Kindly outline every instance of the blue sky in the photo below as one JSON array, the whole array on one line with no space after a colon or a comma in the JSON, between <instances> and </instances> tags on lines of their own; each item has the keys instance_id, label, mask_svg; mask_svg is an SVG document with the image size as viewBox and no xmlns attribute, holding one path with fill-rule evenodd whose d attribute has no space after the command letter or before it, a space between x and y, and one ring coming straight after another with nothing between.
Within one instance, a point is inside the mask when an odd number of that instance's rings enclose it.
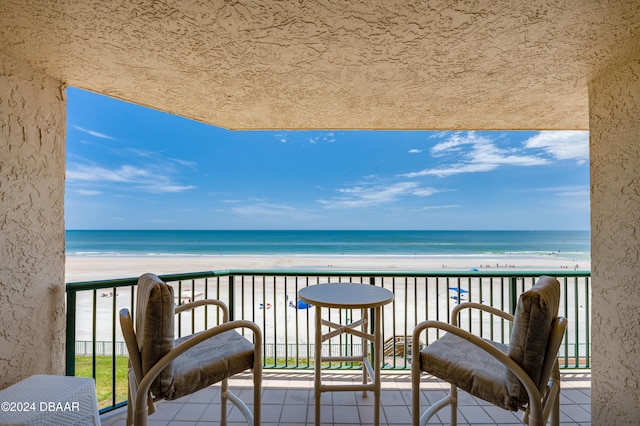
<instances>
[{"instance_id":1,"label":"blue sky","mask_svg":"<svg viewBox=\"0 0 640 426\"><path fill-rule=\"evenodd\" d=\"M566 131L326 131L231 131L116 100L69 87L67 125L66 229L313 229L536 230L589 230L589 187L588 132Z\"/></svg>"}]
</instances>

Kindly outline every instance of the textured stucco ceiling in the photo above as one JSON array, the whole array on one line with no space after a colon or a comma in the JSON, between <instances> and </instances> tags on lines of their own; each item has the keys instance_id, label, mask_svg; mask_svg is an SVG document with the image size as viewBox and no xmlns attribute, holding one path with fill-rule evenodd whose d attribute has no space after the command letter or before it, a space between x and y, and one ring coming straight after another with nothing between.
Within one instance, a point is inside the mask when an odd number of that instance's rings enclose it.
<instances>
[{"instance_id":1,"label":"textured stucco ceiling","mask_svg":"<svg viewBox=\"0 0 640 426\"><path fill-rule=\"evenodd\" d=\"M640 57L640 3L636 0L468 0L464 1L434 0L296 1L254 0L202 1L191 0L0 0L0 53L28 63L67 84L231 129L297 129L301 128L362 129L588 129L588 80L605 69Z\"/></svg>"}]
</instances>

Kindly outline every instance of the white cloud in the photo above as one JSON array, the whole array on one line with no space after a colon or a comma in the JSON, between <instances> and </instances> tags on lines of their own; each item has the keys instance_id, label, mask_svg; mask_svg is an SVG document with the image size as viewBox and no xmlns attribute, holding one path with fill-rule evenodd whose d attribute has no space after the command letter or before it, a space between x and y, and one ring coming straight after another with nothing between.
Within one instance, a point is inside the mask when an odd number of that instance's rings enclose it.
<instances>
[{"instance_id":1,"label":"white cloud","mask_svg":"<svg viewBox=\"0 0 640 426\"><path fill-rule=\"evenodd\" d=\"M177 193L186 191L196 188L192 185L181 185L175 181L184 169L197 170L197 162L176 158L165 157L162 152L128 147L125 151L129 159L133 155L141 158L142 165L133 165L127 164L108 168L89 161L69 163L66 176L68 182L79 182L84 184L90 183L102 189L112 184L118 184L117 190L136 190L151 193ZM87 189L85 185L84 191L98 190L95 188Z\"/></svg>"},{"instance_id":2,"label":"white cloud","mask_svg":"<svg viewBox=\"0 0 640 426\"><path fill-rule=\"evenodd\" d=\"M134 183L150 177L151 173L147 170L127 165L122 166L117 169L109 169L97 166L76 165L74 169L67 170L67 180L74 181L97 182L113 182Z\"/></svg>"},{"instance_id":3,"label":"white cloud","mask_svg":"<svg viewBox=\"0 0 640 426\"><path fill-rule=\"evenodd\" d=\"M236 207L232 208L232 212L245 216L283 216L288 215L296 209L286 205L281 205L266 203L257 203L255 204L249 204Z\"/></svg>"},{"instance_id":4,"label":"white cloud","mask_svg":"<svg viewBox=\"0 0 640 426\"><path fill-rule=\"evenodd\" d=\"M152 170L128 165L123 165L116 169L110 169L98 166L77 165L71 164L67 172L67 180L71 182L89 182L101 184L112 183L129 184L136 188L153 193L171 193L182 192L196 187L191 185L176 185L169 176Z\"/></svg>"},{"instance_id":5,"label":"white cloud","mask_svg":"<svg viewBox=\"0 0 640 426\"><path fill-rule=\"evenodd\" d=\"M586 131L543 131L529 139L525 143L525 147L531 149L542 149L557 159L562 160L569 160L573 159L577 160L578 164L583 164L587 162L589 157L589 133Z\"/></svg>"},{"instance_id":6,"label":"white cloud","mask_svg":"<svg viewBox=\"0 0 640 426\"><path fill-rule=\"evenodd\" d=\"M432 155L437 156L441 155L441 153L449 151L459 151L458 147L465 145L470 145L476 144L482 142L489 141L486 139L481 137L477 137L474 132L468 132L465 134L459 133L455 133L449 136L449 137L446 141L436 144L431 150Z\"/></svg>"},{"instance_id":7,"label":"white cloud","mask_svg":"<svg viewBox=\"0 0 640 426\"><path fill-rule=\"evenodd\" d=\"M458 132L448 136L446 140L435 145L431 150L432 156L436 158L445 158L452 157L453 161L443 166L424 169L420 171L408 173L401 176L412 178L423 176L430 176L445 177L462 173L488 172L494 170L503 165L531 166L548 164L548 160L539 156L525 155L514 148L506 149L496 146L492 140L482 136L478 136L475 132Z\"/></svg>"},{"instance_id":8,"label":"white cloud","mask_svg":"<svg viewBox=\"0 0 640 426\"><path fill-rule=\"evenodd\" d=\"M574 185L568 186L546 187L541 188L533 189L539 192L551 193L555 196L562 197L585 197L588 199L590 196L590 192L588 187Z\"/></svg>"},{"instance_id":9,"label":"white cloud","mask_svg":"<svg viewBox=\"0 0 640 426\"><path fill-rule=\"evenodd\" d=\"M197 163L192 161L180 159L172 158L168 158L168 160L176 163L182 166L195 170L197 169Z\"/></svg>"},{"instance_id":10,"label":"white cloud","mask_svg":"<svg viewBox=\"0 0 640 426\"><path fill-rule=\"evenodd\" d=\"M196 188L192 185L183 185L161 184L152 184L148 185L144 185L139 187L153 193L176 193L185 191Z\"/></svg>"},{"instance_id":11,"label":"white cloud","mask_svg":"<svg viewBox=\"0 0 640 426\"><path fill-rule=\"evenodd\" d=\"M410 194L421 197L425 197L433 195L442 191L435 189L436 188L423 187L421 188L419 187L410 192L412 193Z\"/></svg>"},{"instance_id":12,"label":"white cloud","mask_svg":"<svg viewBox=\"0 0 640 426\"><path fill-rule=\"evenodd\" d=\"M156 151L152 151L144 150L136 148L130 148L126 150L140 157L148 158L155 162L157 167L163 167L166 171L169 167L172 171L176 169L175 165L177 165L189 168L193 170L197 170L197 163L193 161L176 158L162 156L164 150Z\"/></svg>"},{"instance_id":13,"label":"white cloud","mask_svg":"<svg viewBox=\"0 0 640 426\"><path fill-rule=\"evenodd\" d=\"M433 188L421 187L417 182L400 182L389 184L379 184L363 183L347 188L341 188L337 190L341 195L327 200L321 199L316 201L329 209L338 208L348 208L367 207L390 203L395 201L399 198L405 196L412 196L427 197L442 191Z\"/></svg>"},{"instance_id":14,"label":"white cloud","mask_svg":"<svg viewBox=\"0 0 640 426\"><path fill-rule=\"evenodd\" d=\"M97 132L92 130L86 129L76 125L73 125L74 128L78 130L88 134L94 137L111 140L112 140L116 139L112 137L103 133Z\"/></svg>"},{"instance_id":15,"label":"white cloud","mask_svg":"<svg viewBox=\"0 0 640 426\"><path fill-rule=\"evenodd\" d=\"M309 137L308 142L311 144L316 144L320 142L334 143L336 140L333 132L329 132L327 133L322 135L318 135L313 137Z\"/></svg>"},{"instance_id":16,"label":"white cloud","mask_svg":"<svg viewBox=\"0 0 640 426\"><path fill-rule=\"evenodd\" d=\"M138 156L149 158L153 158L159 155L163 152L163 150L157 151L152 151L135 148L128 148L127 151L132 153Z\"/></svg>"},{"instance_id":17,"label":"white cloud","mask_svg":"<svg viewBox=\"0 0 640 426\"><path fill-rule=\"evenodd\" d=\"M427 169L402 175L409 178L432 175L439 177L444 177L456 174L476 172L487 172L495 169L499 166L495 164L463 164L459 163L446 167Z\"/></svg>"},{"instance_id":18,"label":"white cloud","mask_svg":"<svg viewBox=\"0 0 640 426\"><path fill-rule=\"evenodd\" d=\"M422 152L424 150L418 149L412 149L408 151L408 153L413 154L417 154Z\"/></svg>"},{"instance_id":19,"label":"white cloud","mask_svg":"<svg viewBox=\"0 0 640 426\"><path fill-rule=\"evenodd\" d=\"M589 190L575 190L573 191L564 191L556 193L556 196L565 197L584 197L589 198L590 194Z\"/></svg>"},{"instance_id":20,"label":"white cloud","mask_svg":"<svg viewBox=\"0 0 640 426\"><path fill-rule=\"evenodd\" d=\"M315 220L317 213L314 211L295 207L285 204L277 204L264 201L258 201L236 206L231 208L232 213L245 217L253 217L261 219L282 219L288 222L304 220L303 221Z\"/></svg>"},{"instance_id":21,"label":"white cloud","mask_svg":"<svg viewBox=\"0 0 640 426\"><path fill-rule=\"evenodd\" d=\"M324 136L323 140L326 142L332 143L336 141L336 139L333 132L329 132Z\"/></svg>"},{"instance_id":22,"label":"white cloud","mask_svg":"<svg viewBox=\"0 0 640 426\"><path fill-rule=\"evenodd\" d=\"M99 195L103 193L102 191L95 190L91 190L79 189L77 190L74 191L74 192L80 195L88 196L92 196Z\"/></svg>"},{"instance_id":23,"label":"white cloud","mask_svg":"<svg viewBox=\"0 0 640 426\"><path fill-rule=\"evenodd\" d=\"M279 142L283 143L287 143L288 141L288 137L287 133L277 133L273 135Z\"/></svg>"},{"instance_id":24,"label":"white cloud","mask_svg":"<svg viewBox=\"0 0 640 426\"><path fill-rule=\"evenodd\" d=\"M276 133L273 135L276 140L282 143L307 143L311 144L326 143L331 143L336 142L335 134L332 132L323 133L319 131L292 131L291 134L286 132L280 133Z\"/></svg>"}]
</instances>

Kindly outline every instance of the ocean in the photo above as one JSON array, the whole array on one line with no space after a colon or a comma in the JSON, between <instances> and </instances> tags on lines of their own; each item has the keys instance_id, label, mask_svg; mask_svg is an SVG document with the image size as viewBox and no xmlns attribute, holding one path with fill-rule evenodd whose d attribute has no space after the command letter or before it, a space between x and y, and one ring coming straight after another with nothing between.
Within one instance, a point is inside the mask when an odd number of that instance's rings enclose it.
<instances>
[{"instance_id":1,"label":"ocean","mask_svg":"<svg viewBox=\"0 0 640 426\"><path fill-rule=\"evenodd\" d=\"M66 252L68 256L215 256L223 255L246 256L257 255L262 256L331 255L354 256L483 256L492 255L529 256L545 256L553 255L579 260L590 259L590 231L394 231L337 231L265 230L261 231L245 230L159 230L123 231L105 230L67 230L66 235Z\"/></svg>"}]
</instances>

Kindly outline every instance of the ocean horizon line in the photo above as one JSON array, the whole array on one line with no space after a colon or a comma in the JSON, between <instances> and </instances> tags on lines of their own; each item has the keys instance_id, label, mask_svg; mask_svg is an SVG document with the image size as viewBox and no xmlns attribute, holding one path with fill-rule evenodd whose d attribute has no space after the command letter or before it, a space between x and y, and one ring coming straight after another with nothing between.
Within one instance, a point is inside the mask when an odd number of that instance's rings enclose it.
<instances>
[{"instance_id":1,"label":"ocean horizon line","mask_svg":"<svg viewBox=\"0 0 640 426\"><path fill-rule=\"evenodd\" d=\"M360 230L314 231L248 231L166 231L135 230L115 231L110 230L88 231L66 231L66 256L85 257L110 256L115 257L134 256L157 257L165 256L180 257L258 256L359 257L451 258L512 257L552 257L585 259L590 256L590 233L585 231L367 231Z\"/></svg>"},{"instance_id":2,"label":"ocean horizon line","mask_svg":"<svg viewBox=\"0 0 640 426\"><path fill-rule=\"evenodd\" d=\"M65 232L161 232L591 232L591 229L214 229L209 229L65 229Z\"/></svg>"},{"instance_id":3,"label":"ocean horizon line","mask_svg":"<svg viewBox=\"0 0 640 426\"><path fill-rule=\"evenodd\" d=\"M559 257L560 253L556 254L531 252L509 253L495 253L491 252L479 253L455 254L387 254L365 253L284 253L255 254L239 253L221 253L217 254L199 253L129 253L107 252L75 252L71 253L67 252L66 256L91 257L227 257L231 258L235 257L260 258L279 258L284 256L306 258L330 258L334 257L339 258L345 257L358 258L373 258L377 257L386 258L481 258L492 257L519 258L542 257ZM581 255L585 252L562 252L562 255Z\"/></svg>"}]
</instances>

